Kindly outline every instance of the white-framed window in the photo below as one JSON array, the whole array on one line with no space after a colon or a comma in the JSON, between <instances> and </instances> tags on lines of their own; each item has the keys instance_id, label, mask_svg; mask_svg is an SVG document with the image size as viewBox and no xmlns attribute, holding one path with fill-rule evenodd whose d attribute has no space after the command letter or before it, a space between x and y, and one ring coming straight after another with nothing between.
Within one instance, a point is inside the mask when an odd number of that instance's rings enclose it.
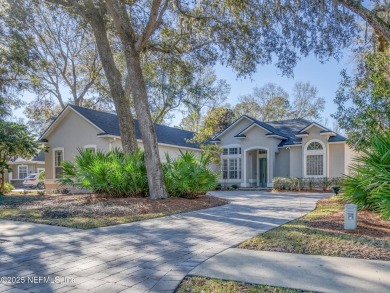
<instances>
[{"instance_id":1,"label":"white-framed window","mask_svg":"<svg viewBox=\"0 0 390 293\"><path fill-rule=\"evenodd\" d=\"M19 165L18 168L18 179L25 179L28 175L28 166L26 165Z\"/></svg>"},{"instance_id":2,"label":"white-framed window","mask_svg":"<svg viewBox=\"0 0 390 293\"><path fill-rule=\"evenodd\" d=\"M224 148L223 149L223 154L221 155L240 155L241 153L241 147L226 147Z\"/></svg>"},{"instance_id":3,"label":"white-framed window","mask_svg":"<svg viewBox=\"0 0 390 293\"><path fill-rule=\"evenodd\" d=\"M54 179L61 178L63 172L63 168L62 164L64 160L64 148L60 147L62 148L54 148L53 151L54 172Z\"/></svg>"},{"instance_id":4,"label":"white-framed window","mask_svg":"<svg viewBox=\"0 0 390 293\"><path fill-rule=\"evenodd\" d=\"M37 173L40 173L45 171L45 168L37 168Z\"/></svg>"},{"instance_id":5,"label":"white-framed window","mask_svg":"<svg viewBox=\"0 0 390 293\"><path fill-rule=\"evenodd\" d=\"M228 159L222 159L222 178L224 179L228 179Z\"/></svg>"},{"instance_id":6,"label":"white-framed window","mask_svg":"<svg viewBox=\"0 0 390 293\"><path fill-rule=\"evenodd\" d=\"M326 149L324 144L322 141L314 139L309 141L305 146L304 151L304 171L305 177L324 177L326 173Z\"/></svg>"},{"instance_id":7,"label":"white-framed window","mask_svg":"<svg viewBox=\"0 0 390 293\"><path fill-rule=\"evenodd\" d=\"M97 147L96 145L86 145L82 148L85 150L90 150L91 152L96 153Z\"/></svg>"},{"instance_id":8,"label":"white-framed window","mask_svg":"<svg viewBox=\"0 0 390 293\"><path fill-rule=\"evenodd\" d=\"M241 147L238 145L229 145L231 146L227 146L223 147L222 160L222 179L241 179Z\"/></svg>"}]
</instances>

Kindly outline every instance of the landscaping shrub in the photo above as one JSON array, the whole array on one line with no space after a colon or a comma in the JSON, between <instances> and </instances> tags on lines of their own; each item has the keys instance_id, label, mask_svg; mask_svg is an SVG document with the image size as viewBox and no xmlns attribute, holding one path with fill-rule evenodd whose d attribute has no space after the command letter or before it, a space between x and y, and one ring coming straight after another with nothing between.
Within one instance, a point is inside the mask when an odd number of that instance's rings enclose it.
<instances>
[{"instance_id":1,"label":"landscaping shrub","mask_svg":"<svg viewBox=\"0 0 390 293\"><path fill-rule=\"evenodd\" d=\"M75 159L75 164L68 162L63 162L63 177L58 181L64 185L71 185L75 187L88 189L92 190L96 193L107 194L114 197L137 196L146 196L148 192L148 184L144 159L144 153L141 151L131 154L125 154L118 149L105 153L98 151L95 153L88 150L79 149L79 154Z\"/></svg>"},{"instance_id":2,"label":"landscaping shrub","mask_svg":"<svg viewBox=\"0 0 390 293\"><path fill-rule=\"evenodd\" d=\"M40 180L44 180L45 178L45 171L43 171L39 173L38 178Z\"/></svg>"},{"instance_id":3,"label":"landscaping shrub","mask_svg":"<svg viewBox=\"0 0 390 293\"><path fill-rule=\"evenodd\" d=\"M58 180L61 185L70 185L79 188L83 188L91 190L96 193L109 195L115 197L140 196L147 196L148 192L148 183L146 169L144 161L144 154L141 150L133 154L125 154L118 149L105 153L98 151L94 153L88 150L79 149L79 155L76 156L75 163L63 162L63 177ZM208 167L210 160L209 156L202 154L199 159L192 153L189 152L181 153L177 159L172 159L167 155L167 162L162 164L167 190L169 195L189 198L194 198L216 187L218 174L214 174Z\"/></svg>"},{"instance_id":4,"label":"landscaping shrub","mask_svg":"<svg viewBox=\"0 0 390 293\"><path fill-rule=\"evenodd\" d=\"M370 142L370 147L363 150L362 149L363 155L356 158L354 164L350 167L355 175L349 176L345 176L345 181L343 186L344 196L350 201L358 205L360 209L366 208L379 212L384 219L390 219L390 132L386 132L388 133L376 134Z\"/></svg>"},{"instance_id":5,"label":"landscaping shrub","mask_svg":"<svg viewBox=\"0 0 390 293\"><path fill-rule=\"evenodd\" d=\"M4 185L4 194L11 192L14 188L15 190L15 187L11 184L7 182L5 182ZM1 191L0 193L1 195Z\"/></svg>"},{"instance_id":6,"label":"landscaping shrub","mask_svg":"<svg viewBox=\"0 0 390 293\"><path fill-rule=\"evenodd\" d=\"M274 177L272 183L273 181L273 190L288 190L292 191L311 190L321 189L324 191L330 190L332 185L333 186L342 184L342 179L338 177L332 178L328 177L310 178L303 178L293 177L289 178L285 177Z\"/></svg>"},{"instance_id":7,"label":"landscaping shrub","mask_svg":"<svg viewBox=\"0 0 390 293\"><path fill-rule=\"evenodd\" d=\"M274 177L272 181L273 183L273 188L276 190L290 190L291 182L290 178L280 177Z\"/></svg>"},{"instance_id":8,"label":"landscaping shrub","mask_svg":"<svg viewBox=\"0 0 390 293\"><path fill-rule=\"evenodd\" d=\"M176 196L188 198L195 198L204 193L217 187L218 185L217 179L219 174L214 174L208 167L211 161L210 156L204 153L201 154L199 160L194 153L186 152L181 152L180 156L174 160L168 155L166 155L166 163L163 163L163 169L165 181L168 193L171 196Z\"/></svg>"}]
</instances>

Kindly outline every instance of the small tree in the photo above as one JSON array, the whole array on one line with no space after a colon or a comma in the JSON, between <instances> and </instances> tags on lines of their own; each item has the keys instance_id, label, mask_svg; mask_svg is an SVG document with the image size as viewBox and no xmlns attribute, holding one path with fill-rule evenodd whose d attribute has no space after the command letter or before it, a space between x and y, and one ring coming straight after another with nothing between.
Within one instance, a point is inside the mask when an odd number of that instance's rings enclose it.
<instances>
[{"instance_id":1,"label":"small tree","mask_svg":"<svg viewBox=\"0 0 390 293\"><path fill-rule=\"evenodd\" d=\"M289 96L288 94L282 87L272 83L268 83L261 87L256 87L253 89L253 93L246 96L241 97L241 103L235 106L235 110L237 118L238 117L244 114L251 115L255 118L263 121L280 120L286 118L290 105L288 100Z\"/></svg>"},{"instance_id":2,"label":"small tree","mask_svg":"<svg viewBox=\"0 0 390 293\"><path fill-rule=\"evenodd\" d=\"M5 171L9 169L9 161L13 156L30 157L36 155L37 151L37 145L33 137L29 133L26 126L17 123L0 120L0 169L1 181L0 194L4 194L5 177L4 179Z\"/></svg>"},{"instance_id":3,"label":"small tree","mask_svg":"<svg viewBox=\"0 0 390 293\"><path fill-rule=\"evenodd\" d=\"M369 144L370 139L377 133L390 132L390 50L385 52L367 53L363 57L362 61L359 66L358 70L354 76L349 76L344 70L342 73L342 80L334 101L338 107L336 113L331 116L338 121L341 128L345 129L346 133L348 137L347 142L350 146L360 150L365 149Z\"/></svg>"},{"instance_id":4,"label":"small tree","mask_svg":"<svg viewBox=\"0 0 390 293\"><path fill-rule=\"evenodd\" d=\"M200 125L199 132L195 134L194 139L195 142L199 143L201 147L213 163L219 163L222 150L219 146L213 144L209 144L208 142L210 138L219 132L227 128L234 120L234 115L233 111L229 108L225 107L219 107L208 111L207 115L202 120Z\"/></svg>"},{"instance_id":5,"label":"small tree","mask_svg":"<svg viewBox=\"0 0 390 293\"><path fill-rule=\"evenodd\" d=\"M318 89L314 86L313 86L308 82L298 82L294 84L293 95L293 101L289 117L297 119L297 118L314 119L320 119L323 111L325 107L325 99L322 97L318 97Z\"/></svg>"}]
</instances>

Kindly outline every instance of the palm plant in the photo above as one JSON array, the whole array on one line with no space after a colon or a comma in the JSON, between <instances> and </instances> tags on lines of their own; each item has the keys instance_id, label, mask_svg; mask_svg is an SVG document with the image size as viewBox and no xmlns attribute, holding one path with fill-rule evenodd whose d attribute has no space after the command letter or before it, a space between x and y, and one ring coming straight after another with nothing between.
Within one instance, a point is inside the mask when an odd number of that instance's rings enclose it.
<instances>
[{"instance_id":1,"label":"palm plant","mask_svg":"<svg viewBox=\"0 0 390 293\"><path fill-rule=\"evenodd\" d=\"M209 167L211 160L210 156L203 152L198 159L195 154L188 152L180 152L180 156L173 160L167 153L166 158L166 163L163 164L163 168L165 181L168 192L171 196L176 196L190 198L195 198L202 194L206 193L207 191L215 188L218 184L217 179L219 175L212 172Z\"/></svg>"},{"instance_id":2,"label":"palm plant","mask_svg":"<svg viewBox=\"0 0 390 293\"><path fill-rule=\"evenodd\" d=\"M354 203L356 203L360 209L367 208L379 212L385 219L390 219L390 132L383 133L379 133L373 137L369 148L362 151L363 155L356 158L354 163L351 168L354 174L351 176L345 176L344 188L344 196Z\"/></svg>"},{"instance_id":3,"label":"palm plant","mask_svg":"<svg viewBox=\"0 0 390 293\"><path fill-rule=\"evenodd\" d=\"M117 148L107 153L99 151L95 153L88 150L79 149L79 154L75 158L75 164L68 162L63 162L63 177L58 181L62 184L75 186L92 190L97 193L108 194L115 197L131 196L146 195L148 191L148 185L146 173L146 168L144 162L144 153L140 150L132 154L125 154Z\"/></svg>"},{"instance_id":4,"label":"palm plant","mask_svg":"<svg viewBox=\"0 0 390 293\"><path fill-rule=\"evenodd\" d=\"M107 153L99 151L95 153L89 150L79 149L79 153L75 158L75 163L67 162L63 162L63 176L58 181L64 185L71 185L75 187L89 189L96 193L109 195L114 197L137 196L146 196L148 193L148 183L146 169L144 161L144 154L141 150L131 154L124 154L120 149L115 149ZM208 167L211 161L211 157L203 152L199 158L191 152L182 152L178 158L173 159L167 155L167 162L163 163L163 167L167 189L170 195L190 198L194 198L216 187L218 174L214 174Z\"/></svg>"}]
</instances>

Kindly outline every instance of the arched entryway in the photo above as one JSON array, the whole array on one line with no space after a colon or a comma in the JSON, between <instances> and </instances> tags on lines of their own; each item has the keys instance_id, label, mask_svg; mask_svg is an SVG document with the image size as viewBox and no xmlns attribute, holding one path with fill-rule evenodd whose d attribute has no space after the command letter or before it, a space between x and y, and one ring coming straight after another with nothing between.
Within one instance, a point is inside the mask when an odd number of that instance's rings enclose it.
<instances>
[{"instance_id":1,"label":"arched entryway","mask_svg":"<svg viewBox=\"0 0 390 293\"><path fill-rule=\"evenodd\" d=\"M257 147L252 147L244 151L244 171L243 182L242 187L268 187L270 179L269 176L270 172L269 149L261 146L255 146Z\"/></svg>"}]
</instances>

